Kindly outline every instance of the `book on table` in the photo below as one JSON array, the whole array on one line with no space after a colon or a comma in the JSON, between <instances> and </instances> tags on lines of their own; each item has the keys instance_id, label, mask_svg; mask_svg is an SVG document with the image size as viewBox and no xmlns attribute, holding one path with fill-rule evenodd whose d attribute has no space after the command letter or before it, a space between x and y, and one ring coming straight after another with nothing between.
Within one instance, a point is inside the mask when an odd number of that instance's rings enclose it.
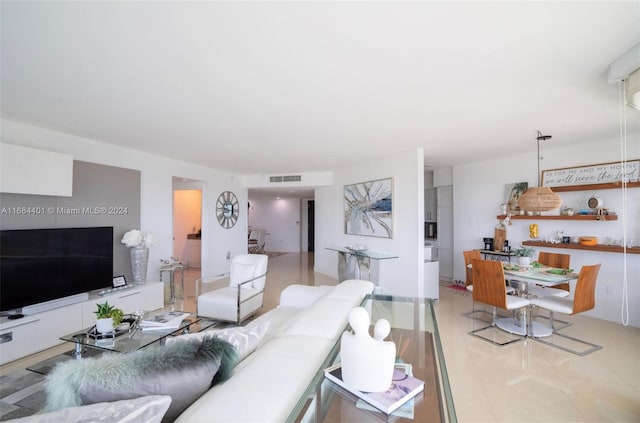
<instances>
[{"instance_id":1,"label":"book on table","mask_svg":"<svg viewBox=\"0 0 640 423\"><path fill-rule=\"evenodd\" d=\"M420 392L405 402L392 413L394 417L410 419L414 419L414 405L422 399L422 394ZM365 401L359 398L356 402L356 407L362 409L373 412L382 413L382 412ZM408 363L396 362L394 367L410 376L413 376L412 365Z\"/></svg>"},{"instance_id":2,"label":"book on table","mask_svg":"<svg viewBox=\"0 0 640 423\"><path fill-rule=\"evenodd\" d=\"M165 311L154 315L147 319L143 319L140 323L140 327L143 331L158 330L178 329L185 318L190 316L190 313L186 313L178 311Z\"/></svg>"},{"instance_id":3,"label":"book on table","mask_svg":"<svg viewBox=\"0 0 640 423\"><path fill-rule=\"evenodd\" d=\"M378 392L364 392L350 387L343 381L341 363L325 369L325 377L368 403L377 409L387 414L391 414L418 394L424 390L424 381L423 381L412 376L408 373L396 367L393 374L391 386L386 391Z\"/></svg>"}]
</instances>

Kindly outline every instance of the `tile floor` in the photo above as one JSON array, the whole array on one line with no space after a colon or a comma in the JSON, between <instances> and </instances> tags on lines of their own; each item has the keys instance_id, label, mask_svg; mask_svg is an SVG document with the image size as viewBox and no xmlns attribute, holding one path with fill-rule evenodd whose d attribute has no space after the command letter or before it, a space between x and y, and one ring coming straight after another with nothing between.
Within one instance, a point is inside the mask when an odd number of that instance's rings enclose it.
<instances>
[{"instance_id":1,"label":"tile floor","mask_svg":"<svg viewBox=\"0 0 640 423\"><path fill-rule=\"evenodd\" d=\"M440 300L436 305L437 318L458 420L464 422L640 422L640 329L628 327L584 316L571 316L566 318L575 324L563 331L568 334L599 343L603 349L584 357L577 356L534 341L519 342L506 347L498 347L467 334L478 324L461 315L472 308L471 298L467 293L440 286ZM270 259L265 296L265 312L277 305L279 293L285 286L295 283L314 285L337 283L333 278L313 273L313 254L284 254ZM195 280L200 276L198 268L185 271L185 298L176 303L176 309L195 311ZM13 362L14 368L24 368L29 359ZM38 356L53 354L54 348ZM4 365L1 373L6 374L7 369Z\"/></svg>"},{"instance_id":2,"label":"tile floor","mask_svg":"<svg viewBox=\"0 0 640 423\"><path fill-rule=\"evenodd\" d=\"M604 348L583 358L534 341L519 342L506 347L497 347L485 341L468 335L469 330L482 326L461 315L472 308L471 298L467 293L440 286L440 300L436 305L437 318L458 419L461 422L563 422L571 421L598 422L640 422L640 329L628 327L584 316L562 316L563 320L570 320L574 325L564 330L566 334L601 344ZM268 286L271 290L271 304L277 304L277 296L282 288L290 283L322 284L335 282L312 274L313 262L311 254L286 254L270 260Z\"/></svg>"}]
</instances>

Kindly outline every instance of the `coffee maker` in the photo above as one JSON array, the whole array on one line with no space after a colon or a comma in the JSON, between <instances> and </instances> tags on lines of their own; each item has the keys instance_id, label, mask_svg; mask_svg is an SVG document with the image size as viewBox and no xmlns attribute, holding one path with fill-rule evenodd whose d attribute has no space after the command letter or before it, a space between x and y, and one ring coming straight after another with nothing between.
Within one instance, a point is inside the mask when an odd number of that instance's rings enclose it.
<instances>
[{"instance_id":1,"label":"coffee maker","mask_svg":"<svg viewBox=\"0 0 640 423\"><path fill-rule=\"evenodd\" d=\"M494 239L495 238L483 238L484 244L484 250L493 251Z\"/></svg>"}]
</instances>

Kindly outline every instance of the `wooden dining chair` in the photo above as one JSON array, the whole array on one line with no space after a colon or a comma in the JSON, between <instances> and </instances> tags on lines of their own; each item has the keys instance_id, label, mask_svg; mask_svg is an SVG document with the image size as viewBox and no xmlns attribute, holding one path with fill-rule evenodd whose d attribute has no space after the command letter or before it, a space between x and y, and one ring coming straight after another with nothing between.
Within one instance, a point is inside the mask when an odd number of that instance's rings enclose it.
<instances>
[{"instance_id":1,"label":"wooden dining chair","mask_svg":"<svg viewBox=\"0 0 640 423\"><path fill-rule=\"evenodd\" d=\"M557 312L572 315L593 309L595 306L595 289L597 278L601 265L602 264L583 266L580 271L575 290L574 299L556 297L550 296L531 299L531 304L546 310L550 311L550 324L554 335L566 338L576 343L581 343L591 347L583 351L578 351L546 340L542 338L535 338L539 341L557 348L582 356L598 350L602 348L601 346L560 333L554 326L553 312Z\"/></svg>"},{"instance_id":2,"label":"wooden dining chair","mask_svg":"<svg viewBox=\"0 0 640 423\"><path fill-rule=\"evenodd\" d=\"M524 335L503 343L498 342L480 335L479 333L490 328L495 327L497 318L497 308L508 310L516 310L529 305L528 299L512 295L507 295L507 288L505 284L505 277L502 263L498 261L491 261L476 259L472 259L472 274L474 287L472 292L474 302L478 302L492 306L492 321L490 325L470 332L471 335L475 336L499 346L510 344L524 339Z\"/></svg>"},{"instance_id":3,"label":"wooden dining chair","mask_svg":"<svg viewBox=\"0 0 640 423\"><path fill-rule=\"evenodd\" d=\"M466 276L465 284L467 291L472 292L473 290L473 281L472 260L481 260L482 258L481 254L479 250L466 250L468 251L463 251L463 255L465 264ZM476 313L491 314L486 311L482 309L475 309L475 302L473 302L472 309L471 311L463 314L465 317L474 318ZM515 292L515 289L510 286L507 286L507 293L511 294Z\"/></svg>"},{"instance_id":4,"label":"wooden dining chair","mask_svg":"<svg viewBox=\"0 0 640 423\"><path fill-rule=\"evenodd\" d=\"M569 296L570 286L568 282L551 287L545 287L537 285L533 285L529 287L529 293L539 297L548 296L567 297ZM545 252L539 252L538 262L546 266L552 267L554 268L569 269L570 264L570 255L566 254L549 253Z\"/></svg>"},{"instance_id":5,"label":"wooden dining chair","mask_svg":"<svg viewBox=\"0 0 640 423\"><path fill-rule=\"evenodd\" d=\"M472 270L469 266L474 259L480 260L482 259L481 254L479 250L468 250L463 252L466 272L466 276L465 285L470 292L473 288L473 274Z\"/></svg>"},{"instance_id":6,"label":"wooden dining chair","mask_svg":"<svg viewBox=\"0 0 640 423\"><path fill-rule=\"evenodd\" d=\"M537 261L543 265L555 268L570 269L570 254L565 254L545 252L540 252ZM564 283L566 284L555 285L553 289L558 289L566 291L567 293L570 291L570 287L569 283ZM563 296L562 294L557 296Z\"/></svg>"},{"instance_id":7,"label":"wooden dining chair","mask_svg":"<svg viewBox=\"0 0 640 423\"><path fill-rule=\"evenodd\" d=\"M564 283L550 287L546 287L538 285L529 285L528 290L529 294L536 297L554 296L557 297L568 297L570 293L570 283ZM543 265L555 268L568 269L570 268L570 260L571 256L568 254L564 254L544 252L540 252L537 261ZM555 329L561 329L571 326L571 323L566 321L556 319L552 323ZM538 314L534 314L533 319L542 318L551 320L551 312L549 317Z\"/></svg>"},{"instance_id":8,"label":"wooden dining chair","mask_svg":"<svg viewBox=\"0 0 640 423\"><path fill-rule=\"evenodd\" d=\"M479 250L466 250L468 251L463 251L463 255L465 264L466 275L465 286L468 292L473 292L473 283L472 260L482 260L481 254ZM484 309L475 309L475 301L472 300L472 311L462 314L466 317L472 318L476 318L476 314L479 313L486 315L492 315Z\"/></svg>"}]
</instances>

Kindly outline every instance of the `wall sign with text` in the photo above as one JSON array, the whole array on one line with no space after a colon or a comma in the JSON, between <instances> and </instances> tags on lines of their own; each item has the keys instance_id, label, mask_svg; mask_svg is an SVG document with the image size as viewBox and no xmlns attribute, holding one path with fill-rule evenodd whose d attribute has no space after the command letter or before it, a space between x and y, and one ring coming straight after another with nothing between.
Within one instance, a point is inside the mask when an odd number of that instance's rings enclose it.
<instances>
[{"instance_id":1,"label":"wall sign with text","mask_svg":"<svg viewBox=\"0 0 640 423\"><path fill-rule=\"evenodd\" d=\"M596 189L619 188L623 181L627 182L629 187L633 187L640 186L640 160L631 160L623 164L619 162L606 163L575 167L545 170L542 173L542 185L550 187L555 191L583 190Z\"/></svg>"}]
</instances>

